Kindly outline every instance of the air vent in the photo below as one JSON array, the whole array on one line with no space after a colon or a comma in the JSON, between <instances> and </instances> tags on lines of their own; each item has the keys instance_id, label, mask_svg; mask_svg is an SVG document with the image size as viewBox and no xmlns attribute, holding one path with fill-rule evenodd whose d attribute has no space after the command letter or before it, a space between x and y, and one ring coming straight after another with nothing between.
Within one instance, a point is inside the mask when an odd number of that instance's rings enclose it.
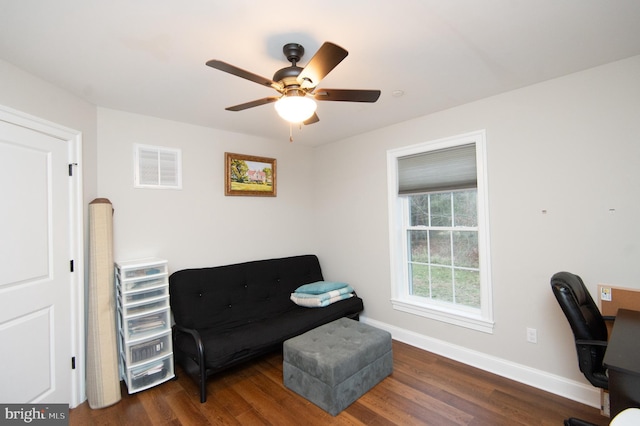
<instances>
[{"instance_id":1,"label":"air vent","mask_svg":"<svg viewBox=\"0 0 640 426\"><path fill-rule=\"evenodd\" d=\"M177 189L182 189L181 162L181 150L169 148L154 146L136 144L134 154L135 158L134 162L135 166L134 186L138 188Z\"/></svg>"}]
</instances>

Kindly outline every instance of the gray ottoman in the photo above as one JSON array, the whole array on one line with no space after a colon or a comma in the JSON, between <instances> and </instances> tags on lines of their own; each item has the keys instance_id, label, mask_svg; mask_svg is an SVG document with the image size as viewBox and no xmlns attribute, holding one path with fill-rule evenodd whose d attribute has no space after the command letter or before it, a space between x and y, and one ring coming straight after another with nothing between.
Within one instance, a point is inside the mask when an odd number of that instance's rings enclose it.
<instances>
[{"instance_id":1,"label":"gray ottoman","mask_svg":"<svg viewBox=\"0 0 640 426\"><path fill-rule=\"evenodd\" d=\"M332 415L336 415L391 373L393 369L392 346L390 333L347 318L342 318L285 341L283 347L283 377L285 386L317 405Z\"/></svg>"}]
</instances>

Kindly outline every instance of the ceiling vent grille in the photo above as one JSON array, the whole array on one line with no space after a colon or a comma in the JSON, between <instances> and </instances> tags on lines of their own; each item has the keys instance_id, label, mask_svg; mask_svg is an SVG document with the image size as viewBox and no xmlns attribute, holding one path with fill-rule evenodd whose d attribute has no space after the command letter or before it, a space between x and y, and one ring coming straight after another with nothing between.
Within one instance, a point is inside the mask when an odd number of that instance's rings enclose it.
<instances>
[{"instance_id":1,"label":"ceiling vent grille","mask_svg":"<svg viewBox=\"0 0 640 426\"><path fill-rule=\"evenodd\" d=\"M134 186L137 188L182 189L181 159L181 150L154 146L136 144L134 152L135 160Z\"/></svg>"}]
</instances>

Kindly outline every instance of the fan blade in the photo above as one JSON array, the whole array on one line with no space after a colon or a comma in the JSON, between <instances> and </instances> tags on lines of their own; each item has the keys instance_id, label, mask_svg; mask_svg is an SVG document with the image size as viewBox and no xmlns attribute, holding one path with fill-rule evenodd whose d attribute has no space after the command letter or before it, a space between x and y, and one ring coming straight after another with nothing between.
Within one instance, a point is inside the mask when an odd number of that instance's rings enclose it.
<instances>
[{"instance_id":1,"label":"fan blade","mask_svg":"<svg viewBox=\"0 0 640 426\"><path fill-rule=\"evenodd\" d=\"M348 55L348 51L337 45L330 42L325 42L307 64L297 77L297 80L301 87L307 89L316 87L323 78L331 71Z\"/></svg>"},{"instance_id":2,"label":"fan blade","mask_svg":"<svg viewBox=\"0 0 640 426\"><path fill-rule=\"evenodd\" d=\"M311 117L303 122L303 124L308 125L313 124L319 121L319 118L315 112Z\"/></svg>"},{"instance_id":3,"label":"fan blade","mask_svg":"<svg viewBox=\"0 0 640 426\"><path fill-rule=\"evenodd\" d=\"M270 103L277 101L280 97L267 97L260 99L256 100L233 106L225 108L226 110L231 111L240 111L254 107Z\"/></svg>"},{"instance_id":4,"label":"fan blade","mask_svg":"<svg viewBox=\"0 0 640 426\"><path fill-rule=\"evenodd\" d=\"M268 87L271 87L279 91L283 89L282 85L272 80L247 71L222 61L216 60L210 60L206 62L206 65L211 67L231 74L254 82Z\"/></svg>"},{"instance_id":5,"label":"fan blade","mask_svg":"<svg viewBox=\"0 0 640 426\"><path fill-rule=\"evenodd\" d=\"M381 90L361 90L339 89L317 89L313 94L315 99L322 101L337 101L360 102L367 102L372 103L377 101L381 93Z\"/></svg>"}]
</instances>

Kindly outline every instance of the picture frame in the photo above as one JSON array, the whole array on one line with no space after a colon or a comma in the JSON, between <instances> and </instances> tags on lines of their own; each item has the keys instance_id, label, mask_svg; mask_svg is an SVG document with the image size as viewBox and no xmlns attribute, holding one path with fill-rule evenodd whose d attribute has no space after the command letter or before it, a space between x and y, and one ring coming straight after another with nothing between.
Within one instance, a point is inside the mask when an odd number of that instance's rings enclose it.
<instances>
[{"instance_id":1,"label":"picture frame","mask_svg":"<svg viewBox=\"0 0 640 426\"><path fill-rule=\"evenodd\" d=\"M277 159L243 154L225 152L225 196L258 196L275 197L277 194Z\"/></svg>"}]
</instances>

